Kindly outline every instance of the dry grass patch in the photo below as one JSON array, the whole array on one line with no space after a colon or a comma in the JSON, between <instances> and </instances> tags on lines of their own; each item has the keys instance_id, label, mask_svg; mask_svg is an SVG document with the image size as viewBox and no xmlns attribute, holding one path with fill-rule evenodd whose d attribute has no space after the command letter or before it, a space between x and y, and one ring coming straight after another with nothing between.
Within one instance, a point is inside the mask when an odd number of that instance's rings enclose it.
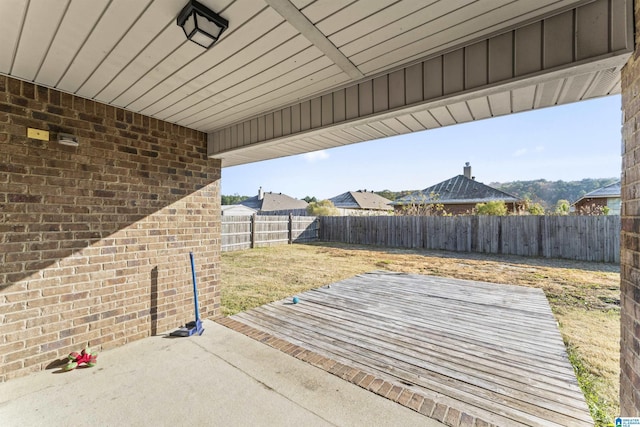
<instances>
[{"instance_id":1,"label":"dry grass patch","mask_svg":"<svg viewBox=\"0 0 640 427\"><path fill-rule=\"evenodd\" d=\"M336 244L311 244L307 245L287 245L226 253L222 254L222 303L224 315L229 315L288 297L301 292L374 270L384 270L535 287L543 289L558 320L563 337L588 374L593 375L592 386L595 400L589 404L604 408L605 418L613 419L618 413L619 365L619 297L619 267L615 265L561 260L410 250Z\"/></svg>"}]
</instances>

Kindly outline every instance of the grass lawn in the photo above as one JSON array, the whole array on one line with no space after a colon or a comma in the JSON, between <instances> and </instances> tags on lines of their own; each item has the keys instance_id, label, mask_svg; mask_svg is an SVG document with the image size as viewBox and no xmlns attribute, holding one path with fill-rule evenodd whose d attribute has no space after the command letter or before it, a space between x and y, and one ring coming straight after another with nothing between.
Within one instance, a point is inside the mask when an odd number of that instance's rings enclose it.
<instances>
[{"instance_id":1,"label":"grass lawn","mask_svg":"<svg viewBox=\"0 0 640 427\"><path fill-rule=\"evenodd\" d=\"M619 265L562 260L410 250L322 243L303 245L297 244L222 253L222 306L224 315L229 315L291 296L301 292L374 270L386 270L543 288L557 320L571 359L597 425L609 425L618 414L620 317L619 303L620 291Z\"/></svg>"}]
</instances>

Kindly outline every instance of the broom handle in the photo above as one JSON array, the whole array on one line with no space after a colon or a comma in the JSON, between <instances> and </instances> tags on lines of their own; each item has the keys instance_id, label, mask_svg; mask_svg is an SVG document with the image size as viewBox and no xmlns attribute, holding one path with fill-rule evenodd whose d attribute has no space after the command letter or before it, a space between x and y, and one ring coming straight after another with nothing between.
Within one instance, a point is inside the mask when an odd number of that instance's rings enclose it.
<instances>
[{"instance_id":1,"label":"broom handle","mask_svg":"<svg viewBox=\"0 0 640 427\"><path fill-rule=\"evenodd\" d=\"M198 300L197 285L196 280L196 276L193 251L189 253L190 257L191 267L192 272L193 290L194 294L195 314L195 320L197 321L200 319L198 305L199 307Z\"/></svg>"}]
</instances>

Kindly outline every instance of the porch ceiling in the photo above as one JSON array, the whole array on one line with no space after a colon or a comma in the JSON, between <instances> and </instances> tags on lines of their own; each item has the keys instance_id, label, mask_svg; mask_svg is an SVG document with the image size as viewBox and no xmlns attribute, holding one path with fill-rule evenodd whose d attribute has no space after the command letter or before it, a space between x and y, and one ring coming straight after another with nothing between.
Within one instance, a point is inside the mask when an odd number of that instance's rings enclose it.
<instances>
[{"instance_id":1,"label":"porch ceiling","mask_svg":"<svg viewBox=\"0 0 640 427\"><path fill-rule=\"evenodd\" d=\"M229 28L209 51L187 40L174 20L187 0L2 0L0 4L0 16L8 17L0 28L0 73L206 132L213 132L249 119L425 59L591 2L586 0L488 0L471 2L464 0L200 0L229 21ZM489 94L465 100L464 109L449 108L442 120L432 111L422 120L420 114L406 118L411 111L345 131L328 129L287 144L266 144L225 154L223 165L238 164L318 149L431 127L429 115L442 125L488 116L476 109L497 102L510 104L498 107L504 113L535 108L543 89L539 80L529 84L502 91L503 101L489 98ZM576 75L583 74L581 90L556 90L554 100L575 101L590 94L588 87L600 86L597 96L619 91L619 70L626 58L607 65L611 72L600 69L581 69L557 79L559 87L569 87Z\"/></svg>"}]
</instances>

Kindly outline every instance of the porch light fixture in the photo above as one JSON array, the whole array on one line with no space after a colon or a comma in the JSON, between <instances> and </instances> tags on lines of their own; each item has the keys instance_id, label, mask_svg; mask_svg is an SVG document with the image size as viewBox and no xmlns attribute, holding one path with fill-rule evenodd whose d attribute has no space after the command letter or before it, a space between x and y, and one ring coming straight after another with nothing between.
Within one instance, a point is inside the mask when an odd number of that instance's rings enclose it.
<instances>
[{"instance_id":1,"label":"porch light fixture","mask_svg":"<svg viewBox=\"0 0 640 427\"><path fill-rule=\"evenodd\" d=\"M193 42L207 49L213 45L218 39L224 30L228 29L228 21L195 0L190 0L188 4L184 7L178 16L177 23L183 30L187 38Z\"/></svg>"},{"instance_id":2,"label":"porch light fixture","mask_svg":"<svg viewBox=\"0 0 640 427\"><path fill-rule=\"evenodd\" d=\"M58 143L64 145L76 147L79 146L78 138L74 135L65 133L59 133L58 136Z\"/></svg>"}]
</instances>

